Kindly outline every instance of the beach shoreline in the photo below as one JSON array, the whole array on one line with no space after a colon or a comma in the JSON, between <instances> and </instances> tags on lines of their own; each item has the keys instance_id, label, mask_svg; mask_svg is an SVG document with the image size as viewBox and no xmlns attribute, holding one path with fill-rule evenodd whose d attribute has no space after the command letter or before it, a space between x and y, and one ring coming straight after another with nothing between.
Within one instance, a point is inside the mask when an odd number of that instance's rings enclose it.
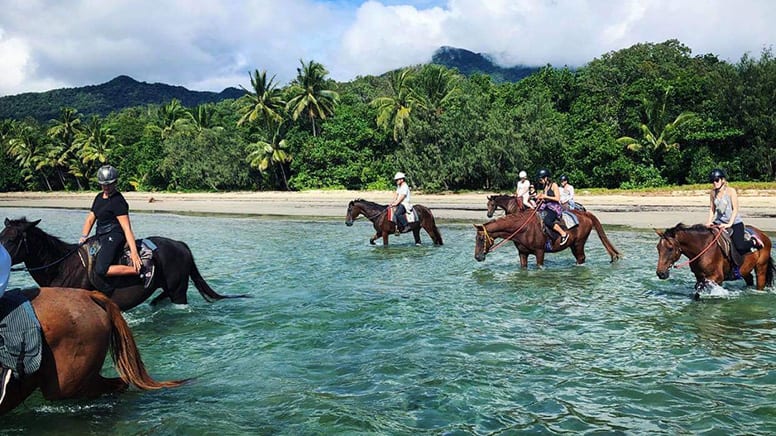
<instances>
[{"instance_id":1,"label":"beach shoreline","mask_svg":"<svg viewBox=\"0 0 776 436\"><path fill-rule=\"evenodd\" d=\"M133 211L148 213L215 214L246 216L307 217L344 218L349 200L362 198L384 204L391 200L393 191L312 190L296 192L271 191L265 192L186 193L123 192ZM642 229L671 227L680 222L687 224L704 223L708 216L708 191L668 191L659 193L609 194L591 194L579 189L576 199L599 218L604 225L614 225ZM428 194L413 191L413 203L428 206L440 222L487 222L486 209L487 197L494 192L479 192ZM97 192L0 192L0 208L35 208L88 209ZM745 223L756 226L767 232L776 232L776 191L741 191L738 196Z\"/></svg>"}]
</instances>

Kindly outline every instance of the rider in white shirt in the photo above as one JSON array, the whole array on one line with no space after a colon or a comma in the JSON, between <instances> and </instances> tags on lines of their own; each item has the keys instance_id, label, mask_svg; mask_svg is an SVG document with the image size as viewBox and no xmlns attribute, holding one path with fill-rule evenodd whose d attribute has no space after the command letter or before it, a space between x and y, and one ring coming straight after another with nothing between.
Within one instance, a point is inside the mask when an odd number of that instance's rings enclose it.
<instances>
[{"instance_id":1,"label":"rider in white shirt","mask_svg":"<svg viewBox=\"0 0 776 436\"><path fill-rule=\"evenodd\" d=\"M567 209L572 210L576 209L576 206L574 198L574 187L568 183L568 177L562 174L559 179L561 184L560 189L560 202L563 207Z\"/></svg>"},{"instance_id":2,"label":"rider in white shirt","mask_svg":"<svg viewBox=\"0 0 776 436\"><path fill-rule=\"evenodd\" d=\"M397 184L397 188L389 207L396 207L394 212L397 225L397 231L401 231L401 229L407 225L406 218L406 213L412 210L411 195L409 187L405 180L406 176L401 172L396 172L394 179Z\"/></svg>"},{"instance_id":3,"label":"rider in white shirt","mask_svg":"<svg viewBox=\"0 0 776 436\"><path fill-rule=\"evenodd\" d=\"M524 171L519 171L519 177L520 179L517 184L516 197L522 199L522 204L526 207L533 209L537 206L531 198L530 189L531 184L527 177L527 173Z\"/></svg>"}]
</instances>

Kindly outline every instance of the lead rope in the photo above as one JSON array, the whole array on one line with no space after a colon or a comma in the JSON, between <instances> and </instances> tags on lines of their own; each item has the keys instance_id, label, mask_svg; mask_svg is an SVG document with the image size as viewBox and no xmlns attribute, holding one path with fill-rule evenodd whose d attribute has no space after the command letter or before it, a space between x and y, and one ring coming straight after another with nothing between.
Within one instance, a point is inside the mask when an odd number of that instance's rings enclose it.
<instances>
[{"instance_id":1,"label":"lead rope","mask_svg":"<svg viewBox=\"0 0 776 436\"><path fill-rule=\"evenodd\" d=\"M493 246L487 252L491 252L502 246L506 243L511 240L511 238L517 234L529 223L531 218L538 212L539 206L543 203L543 199L538 201L536 206L523 223L520 227L506 238L501 241ZM485 234L490 240L494 240L487 233L485 230ZM483 230L485 229L483 225Z\"/></svg>"},{"instance_id":2,"label":"lead rope","mask_svg":"<svg viewBox=\"0 0 776 436\"><path fill-rule=\"evenodd\" d=\"M696 260L713 246L714 246L716 242L719 238L723 232L723 230L716 227L717 235L713 239L699 254L695 256L691 259L678 265L674 265L673 268L678 268L683 267L688 265Z\"/></svg>"}]
</instances>

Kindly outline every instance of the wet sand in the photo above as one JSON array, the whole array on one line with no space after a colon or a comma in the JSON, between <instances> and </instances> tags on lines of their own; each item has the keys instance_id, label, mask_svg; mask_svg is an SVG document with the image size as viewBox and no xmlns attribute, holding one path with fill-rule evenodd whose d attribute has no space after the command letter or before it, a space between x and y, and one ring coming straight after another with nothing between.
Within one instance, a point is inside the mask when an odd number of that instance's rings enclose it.
<instances>
[{"instance_id":1,"label":"wet sand","mask_svg":"<svg viewBox=\"0 0 776 436\"><path fill-rule=\"evenodd\" d=\"M307 217L339 217L344 219L348 202L358 197L385 204L393 197L391 191L338 191L201 193L170 193L124 192L132 211L153 213L214 214ZM576 199L599 218L604 225L619 225L642 229L671 227L680 222L688 224L704 223L708 216L708 191L681 191L656 194L631 194L593 195L579 189ZM494 194L482 191L458 194L434 194L412 193L413 203L430 207L439 221L486 222L487 195ZM13 193L0 193L0 207L88 209L96 192L80 193L17 192ZM739 200L745 222L769 232L776 232L776 191L754 191L740 190Z\"/></svg>"}]
</instances>

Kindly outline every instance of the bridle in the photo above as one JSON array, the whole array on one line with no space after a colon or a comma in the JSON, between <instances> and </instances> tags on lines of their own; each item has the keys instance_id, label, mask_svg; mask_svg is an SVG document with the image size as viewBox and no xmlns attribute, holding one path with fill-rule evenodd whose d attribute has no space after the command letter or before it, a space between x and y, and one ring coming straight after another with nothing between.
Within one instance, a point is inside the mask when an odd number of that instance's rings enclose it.
<instances>
[{"instance_id":1,"label":"bridle","mask_svg":"<svg viewBox=\"0 0 776 436\"><path fill-rule=\"evenodd\" d=\"M29 272L33 272L47 269L62 262L81 248L90 238L82 243L78 243L75 247L60 258L54 261L42 266L30 268L28 267L13 267L9 270L12 272L24 271ZM12 260L18 254L23 244L24 245L28 254L30 250L27 241L27 234L25 230L22 234L22 241L16 245L16 248L11 256Z\"/></svg>"},{"instance_id":2,"label":"bridle","mask_svg":"<svg viewBox=\"0 0 776 436\"><path fill-rule=\"evenodd\" d=\"M675 264L670 267L677 269L689 265L698 259L707 251L712 247L713 247L724 231L716 227L713 227L717 234L715 236L697 255L690 259L678 265ZM682 252L681 247L675 246L681 257Z\"/></svg>"},{"instance_id":3,"label":"bridle","mask_svg":"<svg viewBox=\"0 0 776 436\"><path fill-rule=\"evenodd\" d=\"M536 206L531 212L525 219L521 225L511 234L498 243L489 247L486 246L486 254L491 252L502 246L508 242L513 237L521 231L530 223L531 219L538 211L540 205L544 202L540 199ZM493 245L494 239L488 234L484 225L483 224L482 229L489 243Z\"/></svg>"}]
</instances>

